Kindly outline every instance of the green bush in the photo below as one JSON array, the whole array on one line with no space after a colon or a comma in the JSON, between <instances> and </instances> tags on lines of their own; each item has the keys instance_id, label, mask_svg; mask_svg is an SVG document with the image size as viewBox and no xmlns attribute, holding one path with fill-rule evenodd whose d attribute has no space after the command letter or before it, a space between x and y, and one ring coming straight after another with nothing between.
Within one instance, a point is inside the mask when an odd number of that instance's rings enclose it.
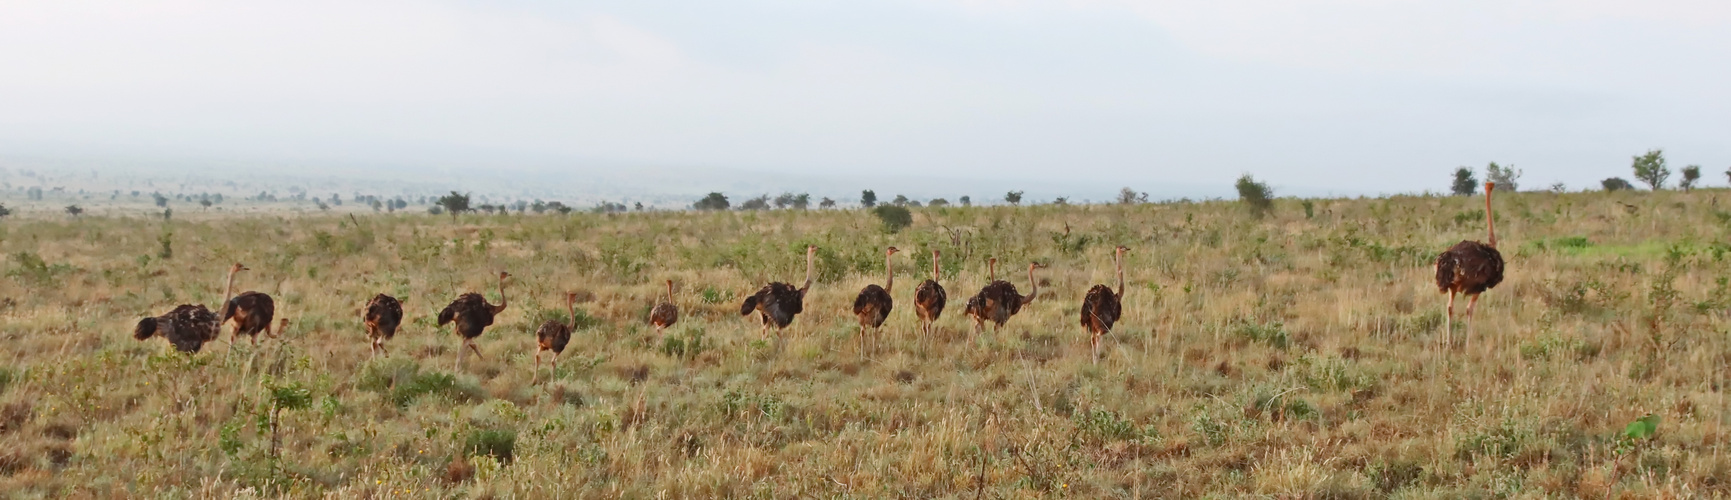
<instances>
[{"instance_id":1,"label":"green bush","mask_svg":"<svg viewBox=\"0 0 1731 500\"><path fill-rule=\"evenodd\" d=\"M465 454L470 456L485 455L491 456L502 463L510 463L514 458L514 450L517 437L516 431L508 429L474 429L465 438L464 449Z\"/></svg>"},{"instance_id":2,"label":"green bush","mask_svg":"<svg viewBox=\"0 0 1731 500\"><path fill-rule=\"evenodd\" d=\"M881 221L885 230L891 233L896 233L908 227L912 224L911 212L905 207L893 205L881 205L872 209L872 213Z\"/></svg>"},{"instance_id":3,"label":"green bush","mask_svg":"<svg viewBox=\"0 0 1731 500\"><path fill-rule=\"evenodd\" d=\"M1273 190L1265 183L1256 181L1250 174L1244 174L1236 181L1235 186L1240 198L1255 218L1262 218L1273 211Z\"/></svg>"}]
</instances>

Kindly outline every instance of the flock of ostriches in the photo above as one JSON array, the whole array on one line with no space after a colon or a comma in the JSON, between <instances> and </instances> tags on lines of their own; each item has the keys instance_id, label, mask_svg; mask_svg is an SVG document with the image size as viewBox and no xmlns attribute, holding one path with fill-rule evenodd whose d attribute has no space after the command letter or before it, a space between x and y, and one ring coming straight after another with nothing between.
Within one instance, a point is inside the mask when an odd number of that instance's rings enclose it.
<instances>
[{"instance_id":1,"label":"flock of ostriches","mask_svg":"<svg viewBox=\"0 0 1731 500\"><path fill-rule=\"evenodd\" d=\"M247 268L237 263L229 270L224 302L218 315L202 305L180 305L167 314L139 321L133 335L140 340L160 335L182 352L195 353L219 336L221 326L232 321L231 345L241 335L248 335L256 346L258 333L271 335L275 306L270 295L251 291L233 295L234 276ZM1437 287L1449 295L1444 333L1440 342L1450 346L1455 295L1467 295L1468 341L1472 335L1471 320L1479 295L1502 281L1505 263L1497 249L1490 202L1494 184L1485 184L1487 242L1462 241L1440 254L1435 265ZM1030 291L1025 297L1009 282L995 279L996 258L988 259L988 284L966 301L964 313L973 323L977 335L987 321L1000 328L1038 295L1038 284L1033 272L1043 266L1032 262L1028 268ZM740 310L742 316L757 313L766 337L772 324L778 331L787 328L804 309L805 296L812 284L815 246L808 246L806 279L800 287L781 282L770 282L745 299ZM498 273L500 302L496 306L477 293L462 293L438 314L438 325L452 324L461 341L455 361L459 369L468 350L482 356L474 342L507 306L504 287L510 273ZM1091 336L1094 362L1098 363L1100 342L1121 316L1124 287L1123 254L1129 249L1121 245L1114 249L1117 289L1097 284L1086 292L1080 312L1080 324ZM886 252L886 280L883 286L872 284L861 290L852 307L860 327L860 350L865 352L868 329L876 333L893 310L893 275L889 260L900 251L890 246ZM384 342L392 338L405 317L400 299L380 293L369 300L364 308L364 322L374 355L386 350ZM932 278L916 286L914 300L920 330L928 335L946 307L947 295L939 281L939 251L933 250ZM565 299L572 324L549 320L537 330L536 374L538 378L542 352L552 351L555 366L576 325L575 293L567 293ZM679 313L673 297L673 282L668 279L666 299L653 308L649 320L658 333L677 322Z\"/></svg>"}]
</instances>

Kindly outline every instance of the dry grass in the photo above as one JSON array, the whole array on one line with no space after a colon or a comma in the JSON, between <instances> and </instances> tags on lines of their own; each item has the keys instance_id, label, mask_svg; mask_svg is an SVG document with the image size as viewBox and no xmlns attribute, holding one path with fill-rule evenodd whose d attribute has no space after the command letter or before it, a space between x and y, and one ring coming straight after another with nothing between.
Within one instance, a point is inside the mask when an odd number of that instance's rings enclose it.
<instances>
[{"instance_id":1,"label":"dry grass","mask_svg":"<svg viewBox=\"0 0 1731 500\"><path fill-rule=\"evenodd\" d=\"M870 215L857 211L539 216L366 216L239 216L198 219L25 217L0 226L7 275L0 288L0 491L18 497L451 497L987 497L1184 498L1216 494L1290 498L1403 496L1707 497L1731 493L1731 457L1723 457L1726 377L1727 213L1715 209L1717 190L1690 193L1522 194L1499 197L1500 232L1510 277L1481 303L1477 339L1447 355L1436 348L1443 302L1429 276L1434 255L1461 238L1483 238L1476 197L1318 200L1314 219L1283 199L1275 216L1257 221L1231 203L923 209L907 232L885 235ZM231 348L221 342L190 358L128 336L133 322L187 301L216 305L226 264L249 264L240 287L272 293L291 324L283 341ZM1041 260L1042 297L1000 332L971 337L959 302L982 285L986 255L1010 264ZM805 243L820 245L820 280L779 350L736 312L739 299L767 279L799 280ZM432 324L436 311L462 291L482 291L497 301L490 274L510 270L510 309L478 342L486 358L451 372L458 338ZM1125 315L1095 367L1075 316L1087 286L1110 281L1110 248L1130 245ZM897 308L875 355L859 355L849 306L860 287L881 278L881 247L900 246ZM563 315L561 292L580 291L589 325L576 333L551 382L530 387L535 326ZM910 297L932 247L944 250L952 302L934 339L916 337ZM357 309L379 291L404 298L410 316L385 359L371 360ZM683 320L662 340L645 322L665 278L676 279ZM1663 417L1656 439L1635 444L1618 439L1624 425L1648 412ZM269 415L274 400L282 404L280 457L272 457ZM159 257L163 234L172 233L173 257ZM274 395L309 394L304 408ZM1025 273L1005 272L1026 292Z\"/></svg>"}]
</instances>

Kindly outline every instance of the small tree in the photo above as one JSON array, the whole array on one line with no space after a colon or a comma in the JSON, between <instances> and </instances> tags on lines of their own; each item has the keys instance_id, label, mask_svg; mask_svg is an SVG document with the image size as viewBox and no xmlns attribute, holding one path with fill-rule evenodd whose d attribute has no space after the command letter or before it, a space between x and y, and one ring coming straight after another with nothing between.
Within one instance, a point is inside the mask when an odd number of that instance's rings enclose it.
<instances>
[{"instance_id":1,"label":"small tree","mask_svg":"<svg viewBox=\"0 0 1731 500\"><path fill-rule=\"evenodd\" d=\"M1120 204L1128 205L1138 203L1138 193L1130 187L1123 187L1120 192L1116 201Z\"/></svg>"},{"instance_id":2,"label":"small tree","mask_svg":"<svg viewBox=\"0 0 1731 500\"><path fill-rule=\"evenodd\" d=\"M1250 174L1244 174L1235 182L1235 187L1241 199L1254 217L1262 218L1273 210L1273 190L1265 183L1256 181Z\"/></svg>"},{"instance_id":3,"label":"small tree","mask_svg":"<svg viewBox=\"0 0 1731 500\"><path fill-rule=\"evenodd\" d=\"M1632 168L1635 177L1644 183L1649 185L1652 190L1662 190L1671 173L1667 166L1661 148L1648 151L1645 155L1633 157Z\"/></svg>"},{"instance_id":4,"label":"small tree","mask_svg":"<svg viewBox=\"0 0 1731 500\"><path fill-rule=\"evenodd\" d=\"M836 201L828 197L823 197L819 204L819 208L828 209L832 208L836 206Z\"/></svg>"},{"instance_id":5,"label":"small tree","mask_svg":"<svg viewBox=\"0 0 1731 500\"><path fill-rule=\"evenodd\" d=\"M928 206L933 207L941 207L949 205L948 199L940 198L934 198L928 202Z\"/></svg>"},{"instance_id":6,"label":"small tree","mask_svg":"<svg viewBox=\"0 0 1731 500\"><path fill-rule=\"evenodd\" d=\"M877 197L874 190L862 190L861 201L861 206L867 208L871 208L877 205Z\"/></svg>"},{"instance_id":7,"label":"small tree","mask_svg":"<svg viewBox=\"0 0 1731 500\"><path fill-rule=\"evenodd\" d=\"M959 202L963 207L967 207L971 206L971 200L970 196L963 195L959 198ZM1728 176L1731 176L1729 173Z\"/></svg>"},{"instance_id":8,"label":"small tree","mask_svg":"<svg viewBox=\"0 0 1731 500\"><path fill-rule=\"evenodd\" d=\"M69 205L65 207L65 211L70 215L74 217L78 217L84 212L83 208L77 205Z\"/></svg>"},{"instance_id":9,"label":"small tree","mask_svg":"<svg viewBox=\"0 0 1731 500\"><path fill-rule=\"evenodd\" d=\"M2 218L10 216L12 212L11 209L7 208L2 204L0 204L0 218Z\"/></svg>"},{"instance_id":10,"label":"small tree","mask_svg":"<svg viewBox=\"0 0 1731 500\"><path fill-rule=\"evenodd\" d=\"M807 193L802 193L795 196L792 201L791 206L796 209L801 210L806 210L810 204L811 200L811 196Z\"/></svg>"},{"instance_id":11,"label":"small tree","mask_svg":"<svg viewBox=\"0 0 1731 500\"><path fill-rule=\"evenodd\" d=\"M1469 168L1464 166L1458 168L1454 173L1450 191L1455 195L1474 195L1480 185L1473 171Z\"/></svg>"},{"instance_id":12,"label":"small tree","mask_svg":"<svg viewBox=\"0 0 1731 500\"><path fill-rule=\"evenodd\" d=\"M169 200L167 197L159 193L152 193L153 200L155 205L159 207L166 208Z\"/></svg>"},{"instance_id":13,"label":"small tree","mask_svg":"<svg viewBox=\"0 0 1731 500\"><path fill-rule=\"evenodd\" d=\"M1626 180L1616 177L1601 180L1602 187L1606 191L1633 190L1634 186Z\"/></svg>"},{"instance_id":14,"label":"small tree","mask_svg":"<svg viewBox=\"0 0 1731 500\"><path fill-rule=\"evenodd\" d=\"M895 233L911 225L912 221L911 213L906 207L891 205L884 205L873 208L872 211L879 219L883 224L884 228L891 233Z\"/></svg>"},{"instance_id":15,"label":"small tree","mask_svg":"<svg viewBox=\"0 0 1731 500\"><path fill-rule=\"evenodd\" d=\"M1022 199L1024 192L1022 191L1009 191L1004 198L1006 202L1014 206L1018 206Z\"/></svg>"},{"instance_id":16,"label":"small tree","mask_svg":"<svg viewBox=\"0 0 1731 500\"><path fill-rule=\"evenodd\" d=\"M1486 177L1487 181L1495 184L1494 190L1501 191L1514 192L1518 190L1518 185L1517 181L1524 172L1514 169L1512 165L1508 166L1501 166L1494 162L1488 163Z\"/></svg>"},{"instance_id":17,"label":"small tree","mask_svg":"<svg viewBox=\"0 0 1731 500\"><path fill-rule=\"evenodd\" d=\"M795 195L789 192L784 192L774 198L773 202L775 207L779 209L783 209L791 207L794 203Z\"/></svg>"},{"instance_id":18,"label":"small tree","mask_svg":"<svg viewBox=\"0 0 1731 500\"><path fill-rule=\"evenodd\" d=\"M547 209L547 203L544 201L539 199L535 199L531 206L531 210L538 214L544 213Z\"/></svg>"},{"instance_id":19,"label":"small tree","mask_svg":"<svg viewBox=\"0 0 1731 500\"><path fill-rule=\"evenodd\" d=\"M1702 168L1698 165L1690 165L1681 169L1681 179L1679 185L1684 191L1688 191L1692 189L1696 182L1698 182L1701 176L1700 169Z\"/></svg>"},{"instance_id":20,"label":"small tree","mask_svg":"<svg viewBox=\"0 0 1731 500\"><path fill-rule=\"evenodd\" d=\"M905 195L898 194L890 203L891 205L900 206L905 206L909 205L910 201Z\"/></svg>"},{"instance_id":21,"label":"small tree","mask_svg":"<svg viewBox=\"0 0 1731 500\"><path fill-rule=\"evenodd\" d=\"M723 194L719 192L712 192L693 204L693 208L700 210L726 210L730 207L730 203L727 197Z\"/></svg>"},{"instance_id":22,"label":"small tree","mask_svg":"<svg viewBox=\"0 0 1731 500\"><path fill-rule=\"evenodd\" d=\"M442 208L444 212L449 213L454 222L458 215L464 212L471 210L470 205L470 195L452 191L449 194L441 197L437 200L436 205Z\"/></svg>"}]
</instances>

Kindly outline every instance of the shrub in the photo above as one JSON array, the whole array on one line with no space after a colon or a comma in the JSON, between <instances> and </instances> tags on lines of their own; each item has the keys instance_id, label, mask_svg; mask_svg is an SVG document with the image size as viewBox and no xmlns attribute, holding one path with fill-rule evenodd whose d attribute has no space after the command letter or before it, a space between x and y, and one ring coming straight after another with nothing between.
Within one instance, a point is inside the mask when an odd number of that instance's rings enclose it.
<instances>
[{"instance_id":1,"label":"shrub","mask_svg":"<svg viewBox=\"0 0 1731 500\"><path fill-rule=\"evenodd\" d=\"M725 195L719 192L712 192L693 204L693 208L699 210L727 210L730 206L729 201Z\"/></svg>"},{"instance_id":2,"label":"shrub","mask_svg":"<svg viewBox=\"0 0 1731 500\"><path fill-rule=\"evenodd\" d=\"M482 455L488 455L503 463L509 463L513 460L515 443L517 436L516 431L509 429L477 429L471 431L465 439L464 452L469 456Z\"/></svg>"},{"instance_id":3,"label":"shrub","mask_svg":"<svg viewBox=\"0 0 1731 500\"><path fill-rule=\"evenodd\" d=\"M766 210L770 208L770 200L768 195L761 195L761 196L747 200L740 205L739 210Z\"/></svg>"},{"instance_id":4,"label":"shrub","mask_svg":"<svg viewBox=\"0 0 1731 500\"><path fill-rule=\"evenodd\" d=\"M1518 190L1517 180L1524 173L1515 169L1511 166L1501 166L1494 162L1487 164L1487 172L1486 177L1487 181L1495 184L1494 189L1497 191L1502 191L1513 192Z\"/></svg>"},{"instance_id":5,"label":"shrub","mask_svg":"<svg viewBox=\"0 0 1731 500\"><path fill-rule=\"evenodd\" d=\"M1235 186L1240 198L1255 218L1262 218L1273 210L1273 191L1266 183L1258 182L1249 174L1244 174L1236 181Z\"/></svg>"},{"instance_id":6,"label":"shrub","mask_svg":"<svg viewBox=\"0 0 1731 500\"><path fill-rule=\"evenodd\" d=\"M471 210L470 203L470 195L459 193L451 190L450 194L440 197L437 201L436 205L442 207L443 211L449 213L454 221L459 214ZM335 200L334 194L332 199Z\"/></svg>"},{"instance_id":7,"label":"shrub","mask_svg":"<svg viewBox=\"0 0 1731 500\"><path fill-rule=\"evenodd\" d=\"M1005 194L1005 201L1012 205L1019 205L1022 199L1024 192L1022 191L1011 191Z\"/></svg>"},{"instance_id":8,"label":"shrub","mask_svg":"<svg viewBox=\"0 0 1731 500\"><path fill-rule=\"evenodd\" d=\"M876 205L877 197L874 190L862 190L861 201L861 206L867 208L872 208Z\"/></svg>"},{"instance_id":9,"label":"shrub","mask_svg":"<svg viewBox=\"0 0 1731 500\"><path fill-rule=\"evenodd\" d=\"M1613 191L1628 190L1634 189L1634 186L1626 180L1616 177L1612 177L1600 181L1604 190L1609 192Z\"/></svg>"},{"instance_id":10,"label":"shrub","mask_svg":"<svg viewBox=\"0 0 1731 500\"><path fill-rule=\"evenodd\" d=\"M891 233L896 233L912 224L911 212L907 208L893 205L884 205L873 208L872 212L882 223L885 229Z\"/></svg>"},{"instance_id":11,"label":"shrub","mask_svg":"<svg viewBox=\"0 0 1731 500\"><path fill-rule=\"evenodd\" d=\"M1691 190L1696 182L1700 179L1700 165L1690 165L1681 169L1682 177L1679 184L1680 188L1686 191Z\"/></svg>"}]
</instances>

